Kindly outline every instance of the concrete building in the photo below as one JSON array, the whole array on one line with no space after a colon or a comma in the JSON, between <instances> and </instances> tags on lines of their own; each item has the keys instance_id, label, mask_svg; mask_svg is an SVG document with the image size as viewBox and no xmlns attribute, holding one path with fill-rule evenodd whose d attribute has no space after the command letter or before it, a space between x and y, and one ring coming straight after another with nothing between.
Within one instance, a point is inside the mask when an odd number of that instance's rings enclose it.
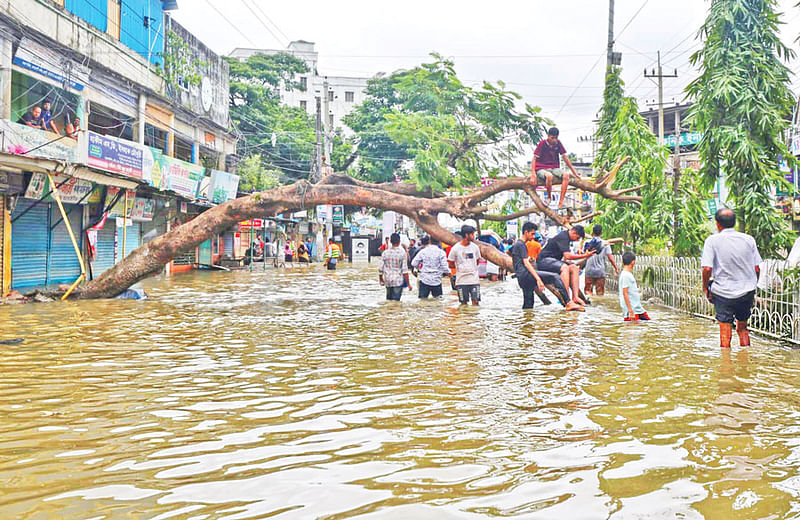
<instances>
[{"instance_id":1,"label":"concrete building","mask_svg":"<svg viewBox=\"0 0 800 520\"><path fill-rule=\"evenodd\" d=\"M322 105L323 121L326 133L332 132L339 126L348 131L341 119L365 99L365 91L369 78L359 77L324 75L319 72L319 55L313 42L298 40L290 43L286 49L267 49L235 48L229 56L242 60L256 54L276 54L282 52L291 54L305 61L309 69L309 73L299 76L298 81L306 87L305 91L282 88L280 94L282 102L287 105L303 108L311 115L316 115L316 98L320 97Z\"/></svg>"},{"instance_id":2,"label":"concrete building","mask_svg":"<svg viewBox=\"0 0 800 520\"><path fill-rule=\"evenodd\" d=\"M177 8L175 0L0 0L0 297L11 291L73 282L99 275L139 246L208 208L222 193L227 197L238 178L224 171L234 165L236 139L228 131L228 65L170 17L167 10ZM159 68L166 58L179 51L195 69L181 72L200 74L199 85L179 77L168 82ZM212 263L222 247L218 236L175 262L175 267ZM47 100L51 105L51 121L44 130L35 113Z\"/></svg>"}]
</instances>

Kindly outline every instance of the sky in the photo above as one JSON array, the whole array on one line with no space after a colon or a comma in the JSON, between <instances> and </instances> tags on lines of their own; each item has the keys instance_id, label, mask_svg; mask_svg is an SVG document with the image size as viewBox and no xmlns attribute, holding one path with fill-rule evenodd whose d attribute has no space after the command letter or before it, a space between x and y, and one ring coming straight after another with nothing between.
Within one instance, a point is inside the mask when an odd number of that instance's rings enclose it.
<instances>
[{"instance_id":1,"label":"sky","mask_svg":"<svg viewBox=\"0 0 800 520\"><path fill-rule=\"evenodd\" d=\"M588 153L592 145L579 139L590 136L602 99L608 28L608 0L515 1L433 0L407 0L403 2L377 2L373 0L270 2L263 0L178 0L179 8L172 16L218 54L227 54L236 47L283 48L292 40L313 41L319 54L319 74L370 77L377 73L413 67L429 59L429 52L436 52L454 60L459 77L469 84L502 80L528 103L541 107L545 116L556 122L567 150L582 155ZM657 88L654 82L643 77L644 69L652 70L657 64L657 52L661 50L664 73L678 72L678 79L664 79L664 104L684 100L683 89L698 74L689 64L689 56L701 46L696 37L710 3L706 0L615 0L615 50L622 53L623 78L627 94L637 96L642 111L657 102ZM783 41L800 51L796 38L800 35L800 8L793 6L797 0L779 0L785 24L782 33ZM800 58L789 65L800 75ZM795 92L800 92L800 77L795 76Z\"/></svg>"}]
</instances>

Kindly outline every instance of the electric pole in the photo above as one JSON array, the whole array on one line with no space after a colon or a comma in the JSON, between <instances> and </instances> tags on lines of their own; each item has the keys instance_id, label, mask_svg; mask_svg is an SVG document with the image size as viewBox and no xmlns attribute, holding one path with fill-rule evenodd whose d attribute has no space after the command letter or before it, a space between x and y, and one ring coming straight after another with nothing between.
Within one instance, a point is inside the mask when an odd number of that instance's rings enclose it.
<instances>
[{"instance_id":1,"label":"electric pole","mask_svg":"<svg viewBox=\"0 0 800 520\"><path fill-rule=\"evenodd\" d=\"M614 25L614 6L615 0L609 0L609 8L608 31L607 55L607 59L606 74L610 70L613 64Z\"/></svg>"},{"instance_id":2,"label":"electric pole","mask_svg":"<svg viewBox=\"0 0 800 520\"><path fill-rule=\"evenodd\" d=\"M324 118L322 126L324 128L323 137L323 154L326 155L327 160L327 164L330 164L330 156L332 152L329 148L332 148L330 136L332 131L330 123L330 108L329 104L330 100L329 86L326 75L324 79L323 88L324 97L323 100L324 112L323 110Z\"/></svg>"},{"instance_id":3,"label":"electric pole","mask_svg":"<svg viewBox=\"0 0 800 520\"><path fill-rule=\"evenodd\" d=\"M680 180L681 175L680 152L681 122L681 116L680 105L676 104L674 117L675 131L674 163L673 180L673 248L677 242L679 230L679 221L678 216L679 212Z\"/></svg>"},{"instance_id":4,"label":"electric pole","mask_svg":"<svg viewBox=\"0 0 800 520\"><path fill-rule=\"evenodd\" d=\"M678 78L677 69L675 69L674 73L669 75L663 74L659 50L658 55L658 63L657 74L655 70L648 74L647 70L644 71L644 78L657 79L658 93L658 98L659 116L658 114L659 131L658 136L660 145L664 145L664 121L663 98L663 78Z\"/></svg>"},{"instance_id":5,"label":"electric pole","mask_svg":"<svg viewBox=\"0 0 800 520\"><path fill-rule=\"evenodd\" d=\"M321 180L322 174L322 131L321 108L321 99L318 95L316 98L316 133L314 175L314 181L318 181Z\"/></svg>"}]
</instances>

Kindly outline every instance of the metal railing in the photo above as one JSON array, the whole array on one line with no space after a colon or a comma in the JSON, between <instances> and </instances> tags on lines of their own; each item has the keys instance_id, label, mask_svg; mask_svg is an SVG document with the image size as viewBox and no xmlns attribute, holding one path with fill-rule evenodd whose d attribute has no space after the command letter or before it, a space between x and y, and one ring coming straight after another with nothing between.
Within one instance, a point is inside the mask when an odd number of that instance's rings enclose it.
<instances>
[{"instance_id":1,"label":"metal railing","mask_svg":"<svg viewBox=\"0 0 800 520\"><path fill-rule=\"evenodd\" d=\"M686 258L637 256L635 274L644 300L648 300L694 316L714 319L714 307L703 295L700 258ZM765 260L761 267L761 273L756 294L756 299L749 325L750 329L757 333L800 346L800 267L788 267L784 260ZM609 268L607 286L613 290L618 290L618 280ZM621 268L621 255L615 255L615 260Z\"/></svg>"}]
</instances>

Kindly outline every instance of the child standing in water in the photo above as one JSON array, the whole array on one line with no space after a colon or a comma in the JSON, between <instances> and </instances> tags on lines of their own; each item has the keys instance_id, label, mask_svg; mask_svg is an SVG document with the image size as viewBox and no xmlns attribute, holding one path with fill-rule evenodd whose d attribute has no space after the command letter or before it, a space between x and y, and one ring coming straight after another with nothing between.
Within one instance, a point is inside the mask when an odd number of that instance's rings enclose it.
<instances>
[{"instance_id":1,"label":"child standing in water","mask_svg":"<svg viewBox=\"0 0 800 520\"><path fill-rule=\"evenodd\" d=\"M635 278L633 274L635 263L635 255L631 252L627 252L622 255L623 269L620 274L619 281L619 298L623 313L624 321L635 321L639 320L648 321L651 319L641 304L641 298L639 289Z\"/></svg>"}]
</instances>

